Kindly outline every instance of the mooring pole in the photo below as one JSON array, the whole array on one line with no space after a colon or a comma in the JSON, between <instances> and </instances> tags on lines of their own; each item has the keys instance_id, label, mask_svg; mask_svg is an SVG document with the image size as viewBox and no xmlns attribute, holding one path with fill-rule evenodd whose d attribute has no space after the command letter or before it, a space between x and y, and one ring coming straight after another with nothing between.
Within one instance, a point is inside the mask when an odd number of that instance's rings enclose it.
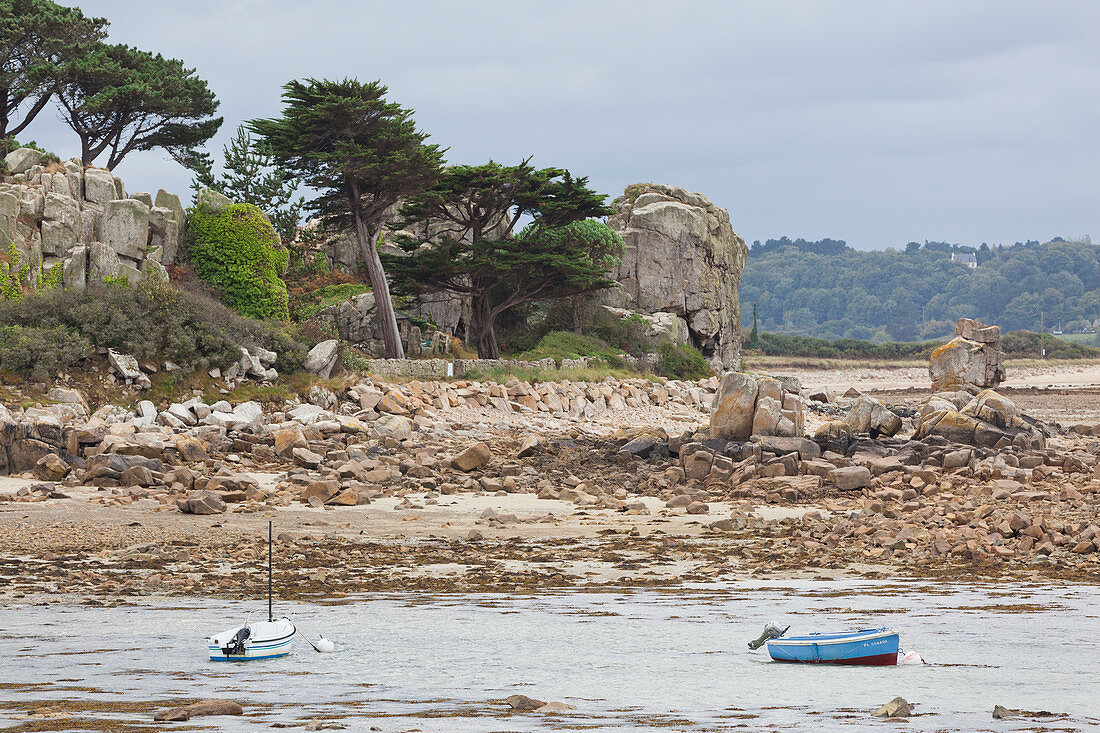
<instances>
[{"instance_id":1,"label":"mooring pole","mask_svg":"<svg viewBox=\"0 0 1100 733\"><path fill-rule=\"evenodd\" d=\"M268 565L268 591L269 613L269 622L273 621L272 608L272 532L272 520L269 520L269 542Z\"/></svg>"}]
</instances>

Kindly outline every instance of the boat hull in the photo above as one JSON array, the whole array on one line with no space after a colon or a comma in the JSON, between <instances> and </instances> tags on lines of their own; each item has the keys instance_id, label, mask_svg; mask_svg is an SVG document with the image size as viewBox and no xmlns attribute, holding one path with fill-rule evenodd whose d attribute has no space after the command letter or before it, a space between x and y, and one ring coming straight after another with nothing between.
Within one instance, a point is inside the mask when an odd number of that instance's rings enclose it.
<instances>
[{"instance_id":1,"label":"boat hull","mask_svg":"<svg viewBox=\"0 0 1100 733\"><path fill-rule=\"evenodd\" d=\"M227 630L208 639L208 653L210 661L249 661L282 657L291 653L296 629L289 620L284 618L273 621L265 621ZM250 632L239 648L233 649L231 643L243 627Z\"/></svg>"},{"instance_id":2,"label":"boat hull","mask_svg":"<svg viewBox=\"0 0 1100 733\"><path fill-rule=\"evenodd\" d=\"M791 663L891 666L897 664L900 638L898 633L889 629L865 629L860 631L823 634L814 634L770 640L767 644L769 654L773 661Z\"/></svg>"}]
</instances>

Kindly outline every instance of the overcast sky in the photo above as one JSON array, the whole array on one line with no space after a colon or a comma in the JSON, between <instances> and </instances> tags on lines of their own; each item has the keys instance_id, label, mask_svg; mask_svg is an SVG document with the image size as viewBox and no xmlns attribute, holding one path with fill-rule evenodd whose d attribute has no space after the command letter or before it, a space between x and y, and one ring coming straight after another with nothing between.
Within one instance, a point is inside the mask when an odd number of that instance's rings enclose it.
<instances>
[{"instance_id":1,"label":"overcast sky","mask_svg":"<svg viewBox=\"0 0 1100 733\"><path fill-rule=\"evenodd\" d=\"M748 241L773 237L839 238L858 248L902 247L910 239L978 244L1090 234L1097 238L1100 191L1100 64L1097 53L1100 3L1062 1L914 2L643 2L451 2L331 0L82 0L81 9L111 20L110 39L182 59L211 84L227 122L209 148L216 153L242 120L279 114L281 84L302 77L382 79L392 99L416 110L417 123L447 148L449 162L517 161L526 156L588 176L599 191L614 195L632 181L664 182L700 191L730 211L735 230ZM131 191L165 189L187 195L190 175L161 152L131 154L116 171ZM26 134L67 157L79 153L74 136L48 111Z\"/></svg>"}]
</instances>

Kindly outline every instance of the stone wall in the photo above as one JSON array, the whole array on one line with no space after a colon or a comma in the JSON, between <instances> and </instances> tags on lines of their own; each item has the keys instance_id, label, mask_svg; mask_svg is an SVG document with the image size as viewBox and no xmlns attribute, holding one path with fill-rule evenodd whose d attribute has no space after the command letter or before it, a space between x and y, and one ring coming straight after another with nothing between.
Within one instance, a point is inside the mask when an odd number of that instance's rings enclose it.
<instances>
[{"instance_id":1,"label":"stone wall","mask_svg":"<svg viewBox=\"0 0 1100 733\"><path fill-rule=\"evenodd\" d=\"M625 249L621 263L612 276L622 284L626 308L649 314L671 313L686 324L692 341L703 353L716 371L740 368L740 315L738 287L748 253L744 240L733 231L728 212L712 203L706 196L677 187L655 184L636 184L614 203L616 213L607 223L623 237Z\"/></svg>"},{"instance_id":2,"label":"stone wall","mask_svg":"<svg viewBox=\"0 0 1100 733\"><path fill-rule=\"evenodd\" d=\"M168 279L163 265L175 262L186 224L184 209L178 196L160 189L155 197L145 192L127 194L122 180L103 168L84 167L76 160L46 164L41 152L23 147L10 153L5 160L11 175L0 178L0 244L14 243L22 261L32 263L31 279L39 276L35 265L40 261L44 272L61 265L65 287L79 289L108 277L126 277L132 284L149 277Z\"/></svg>"},{"instance_id":3,"label":"stone wall","mask_svg":"<svg viewBox=\"0 0 1100 733\"><path fill-rule=\"evenodd\" d=\"M473 374L485 373L497 370L526 369L552 371L560 368L555 359L549 358L541 360L529 361L473 359L457 359L453 360L437 359L402 360L392 359L365 359L365 371L373 376L389 378L442 379L452 377L458 378ZM575 369L584 368L589 365L589 359L580 358L561 360L560 369Z\"/></svg>"}]
</instances>

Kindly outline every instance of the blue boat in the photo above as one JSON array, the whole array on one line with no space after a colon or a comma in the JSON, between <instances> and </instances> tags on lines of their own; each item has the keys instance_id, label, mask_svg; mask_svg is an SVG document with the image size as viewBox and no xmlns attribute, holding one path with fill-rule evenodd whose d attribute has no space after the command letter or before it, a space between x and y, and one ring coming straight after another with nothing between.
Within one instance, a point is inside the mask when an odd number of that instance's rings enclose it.
<instances>
[{"instance_id":1,"label":"blue boat","mask_svg":"<svg viewBox=\"0 0 1100 733\"><path fill-rule=\"evenodd\" d=\"M781 662L844 664L855 665L897 665L900 642L899 633L889 628L875 628L833 633L817 633L800 636L773 638L766 642L769 655L773 660Z\"/></svg>"}]
</instances>

